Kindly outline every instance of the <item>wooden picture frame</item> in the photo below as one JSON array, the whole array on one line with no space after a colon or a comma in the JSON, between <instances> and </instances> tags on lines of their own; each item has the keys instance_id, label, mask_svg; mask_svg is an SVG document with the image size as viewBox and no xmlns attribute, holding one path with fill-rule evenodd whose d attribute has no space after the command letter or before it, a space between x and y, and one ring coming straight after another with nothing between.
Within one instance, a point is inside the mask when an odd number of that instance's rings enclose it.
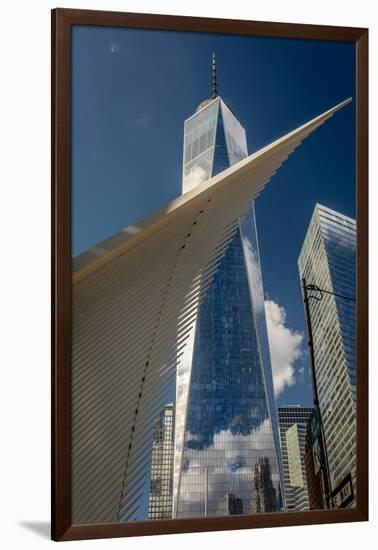
<instances>
[{"instance_id":1,"label":"wooden picture frame","mask_svg":"<svg viewBox=\"0 0 378 550\"><path fill-rule=\"evenodd\" d=\"M368 520L368 29L354 28L187 17L63 9L54 9L52 13L52 251L52 492L52 539L57 541L190 532L317 524ZM321 510L314 511L233 516L218 518L163 520L123 523L74 525L71 521L71 425L70 413L71 393L70 379L71 355L71 29L72 25L88 25L247 35L342 41L353 42L356 46L356 104L357 108L356 141L357 168L356 175L357 210L357 275L358 279L357 296L357 505L354 509Z\"/></svg>"}]
</instances>

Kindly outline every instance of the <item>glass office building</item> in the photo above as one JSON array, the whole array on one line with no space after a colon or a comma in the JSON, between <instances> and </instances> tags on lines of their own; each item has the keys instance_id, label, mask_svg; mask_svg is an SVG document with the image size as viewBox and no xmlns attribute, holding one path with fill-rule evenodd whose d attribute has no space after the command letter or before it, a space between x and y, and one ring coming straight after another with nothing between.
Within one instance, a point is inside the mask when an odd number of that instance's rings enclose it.
<instances>
[{"instance_id":1,"label":"glass office building","mask_svg":"<svg viewBox=\"0 0 378 550\"><path fill-rule=\"evenodd\" d=\"M355 406L356 388L356 304L355 300L356 282L356 225L355 220L321 205L316 204L299 259L299 271L301 279L305 278L307 285L311 284L339 295L340 296L313 291L309 294L319 298L309 300L311 322L312 326L316 379L330 474L331 489L335 490L350 474L355 488L356 452L356 410Z\"/></svg>"},{"instance_id":2,"label":"glass office building","mask_svg":"<svg viewBox=\"0 0 378 550\"><path fill-rule=\"evenodd\" d=\"M168 519L172 517L172 490L173 468L174 446L174 416L173 405L171 404L165 406L160 418L154 426L152 449L149 501L148 514L148 519Z\"/></svg>"},{"instance_id":3,"label":"glass office building","mask_svg":"<svg viewBox=\"0 0 378 550\"><path fill-rule=\"evenodd\" d=\"M280 448L264 307L264 298L253 203L247 216L239 222L239 227L220 264L203 300L197 306L196 320L188 343L178 365L176 395L176 418L173 499L173 517L196 517L280 511L283 506ZM214 93L215 97L200 104L195 114L185 121L184 138L183 193L188 192L197 185L224 170L248 155L245 131L225 102Z\"/></svg>"},{"instance_id":4,"label":"glass office building","mask_svg":"<svg viewBox=\"0 0 378 550\"><path fill-rule=\"evenodd\" d=\"M313 413L313 407L304 407L292 405L293 406L283 406L278 408L283 467L287 510L290 511L301 511L309 509L309 502L304 458L305 458L306 437L310 420Z\"/></svg>"}]
</instances>

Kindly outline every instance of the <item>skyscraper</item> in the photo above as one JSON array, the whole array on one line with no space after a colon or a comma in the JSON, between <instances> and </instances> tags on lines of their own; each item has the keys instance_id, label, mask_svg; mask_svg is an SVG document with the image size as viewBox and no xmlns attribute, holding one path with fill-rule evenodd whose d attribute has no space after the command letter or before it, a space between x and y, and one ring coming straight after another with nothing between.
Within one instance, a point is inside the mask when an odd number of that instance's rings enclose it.
<instances>
[{"instance_id":1,"label":"skyscraper","mask_svg":"<svg viewBox=\"0 0 378 550\"><path fill-rule=\"evenodd\" d=\"M152 449L149 506L148 515L149 519L168 519L172 517L172 491L173 469L174 445L174 420L173 405L169 404L164 407L164 409L154 427Z\"/></svg>"},{"instance_id":2,"label":"skyscraper","mask_svg":"<svg viewBox=\"0 0 378 550\"><path fill-rule=\"evenodd\" d=\"M282 508L282 484L279 439L264 307L264 299L254 209L252 202L248 214L239 221L238 228L222 259L202 301L195 304L197 315L190 338L178 366L176 398L176 420L174 480L174 517L191 517L278 511ZM212 97L199 105L195 113L185 121L184 137L183 193L187 192L246 157L248 153L245 131L230 108L217 93L215 59L213 55Z\"/></svg>"},{"instance_id":3,"label":"skyscraper","mask_svg":"<svg viewBox=\"0 0 378 550\"><path fill-rule=\"evenodd\" d=\"M173 496L178 495L177 473L188 472L198 465L197 488L206 494L204 513L212 513L213 482L219 473L217 513L240 513L279 505L278 432L275 417L258 252L254 224L242 220L253 201L288 157L307 137L351 100L346 100L285 135L221 173L122 230L74 259L72 273L72 447L72 521L77 524L138 521L148 518L152 449L157 419L167 403L171 402L177 372ZM205 387L198 371L200 366L196 360L193 379L202 382L191 384L192 363L197 325L206 326L206 317L211 311L206 292L215 280L224 293L219 306L214 309L214 323L227 338L228 347L215 340L216 364L201 363L208 367L209 381ZM185 429L187 418L187 400L190 385L195 398L198 387L209 392L202 403L212 412L194 434L192 413L190 423L193 438ZM210 461L204 464L202 452L196 461L189 456L196 444L196 437ZM199 500L184 484L183 502ZM228 296L237 291L238 307ZM245 271L239 254L241 247L245 258ZM231 263L229 249L239 260ZM229 288L221 282L229 274ZM243 359L235 370L235 357ZM235 236L237 245L228 246ZM214 98L224 111L220 98ZM194 506L193 515L200 514ZM230 377L224 375L227 366Z\"/></svg>"},{"instance_id":4,"label":"skyscraper","mask_svg":"<svg viewBox=\"0 0 378 550\"><path fill-rule=\"evenodd\" d=\"M356 312L355 295L356 273L356 227L355 220L323 206L316 204L299 259L299 271L301 279L305 279L306 285L312 285L329 292L313 289L309 295L314 298L308 301L313 335L314 363L317 389L330 476L331 490L335 491L351 474L355 493L356 447L356 410L355 405L356 385ZM349 504L353 504L353 498L348 498ZM338 506L339 499L335 498L335 505Z\"/></svg>"},{"instance_id":5,"label":"skyscraper","mask_svg":"<svg viewBox=\"0 0 378 550\"><path fill-rule=\"evenodd\" d=\"M313 412L313 407L303 407L302 406L283 406L278 408L278 413L280 429L283 467L287 509L289 511L301 511L309 508L309 503L304 459L305 455L306 436L308 429L309 421Z\"/></svg>"}]
</instances>

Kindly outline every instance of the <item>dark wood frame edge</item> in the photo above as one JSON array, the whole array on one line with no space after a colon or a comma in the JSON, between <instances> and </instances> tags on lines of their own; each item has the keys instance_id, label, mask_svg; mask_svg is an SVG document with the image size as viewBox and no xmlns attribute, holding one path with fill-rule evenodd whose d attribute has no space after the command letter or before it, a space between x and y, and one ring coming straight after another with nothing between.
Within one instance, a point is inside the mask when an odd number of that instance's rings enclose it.
<instances>
[{"instance_id":1,"label":"dark wood frame edge","mask_svg":"<svg viewBox=\"0 0 378 550\"><path fill-rule=\"evenodd\" d=\"M51 522L51 538L56 541L192 532L333 523L368 520L368 29L249 21L68 9L52 9L51 87L52 93L51 155L52 201L52 369ZM357 453L357 507L353 509L312 511L212 518L189 519L112 524L71 525L70 418L71 261L71 211L70 162L71 152L70 127L71 107L70 102L71 70L70 31L73 24L95 25L235 34L251 34L263 36L351 41L356 44L357 88L356 130L357 226L357 268L358 278L357 301Z\"/></svg>"}]
</instances>

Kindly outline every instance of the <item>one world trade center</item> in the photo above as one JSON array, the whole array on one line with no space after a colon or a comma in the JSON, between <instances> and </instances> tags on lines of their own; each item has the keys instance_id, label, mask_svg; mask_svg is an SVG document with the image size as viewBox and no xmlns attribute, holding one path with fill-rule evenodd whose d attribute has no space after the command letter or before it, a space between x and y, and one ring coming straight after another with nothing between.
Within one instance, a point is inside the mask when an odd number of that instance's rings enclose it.
<instances>
[{"instance_id":1,"label":"one world trade center","mask_svg":"<svg viewBox=\"0 0 378 550\"><path fill-rule=\"evenodd\" d=\"M254 208L252 202L247 215L239 220L238 229L219 264L202 300L197 303L197 315L190 337L177 368L174 466L173 479L173 517L184 518L281 511L283 506L280 446L264 305L264 298ZM218 94L215 67L215 57L213 53L212 82L212 97L200 103L194 114L184 122L183 194L248 156L246 133L230 107Z\"/></svg>"}]
</instances>

